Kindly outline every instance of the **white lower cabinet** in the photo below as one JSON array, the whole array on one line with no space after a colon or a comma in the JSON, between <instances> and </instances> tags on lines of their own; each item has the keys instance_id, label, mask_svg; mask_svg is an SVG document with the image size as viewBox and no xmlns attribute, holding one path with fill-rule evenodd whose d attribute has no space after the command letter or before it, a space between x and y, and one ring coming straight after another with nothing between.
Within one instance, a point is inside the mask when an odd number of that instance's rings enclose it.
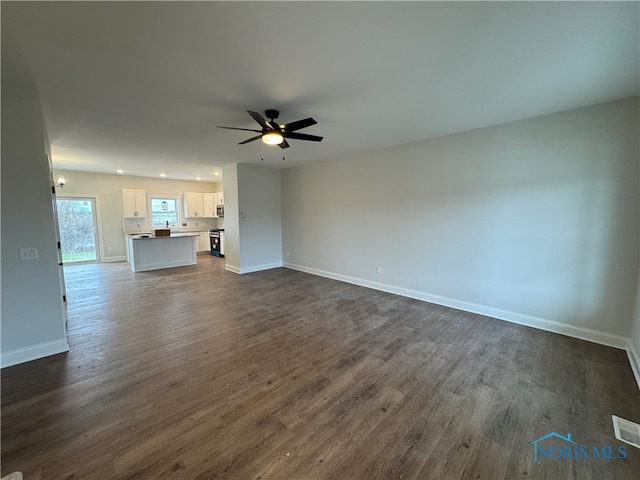
<instances>
[{"instance_id":1,"label":"white lower cabinet","mask_svg":"<svg viewBox=\"0 0 640 480\"><path fill-rule=\"evenodd\" d=\"M198 235L185 233L186 234L164 237L154 237L144 238L133 236L128 236L127 240L129 244L129 254L130 264L132 271L137 272L197 264L196 255Z\"/></svg>"},{"instance_id":2,"label":"white lower cabinet","mask_svg":"<svg viewBox=\"0 0 640 480\"><path fill-rule=\"evenodd\" d=\"M200 232L199 252L210 252L210 242L209 231L204 231L206 232Z\"/></svg>"}]
</instances>

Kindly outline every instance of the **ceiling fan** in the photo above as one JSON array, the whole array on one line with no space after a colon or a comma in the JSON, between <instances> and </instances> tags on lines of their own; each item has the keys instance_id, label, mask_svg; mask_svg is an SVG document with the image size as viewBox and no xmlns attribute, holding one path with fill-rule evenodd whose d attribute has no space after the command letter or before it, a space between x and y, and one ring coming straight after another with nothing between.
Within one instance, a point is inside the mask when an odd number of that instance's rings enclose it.
<instances>
[{"instance_id":1,"label":"ceiling fan","mask_svg":"<svg viewBox=\"0 0 640 480\"><path fill-rule=\"evenodd\" d=\"M317 122L311 117L286 124L281 125L274 121L279 117L279 111L272 109L269 109L264 112L269 121L266 120L257 112L246 110L251 116L262 128L261 130L243 128L220 126L215 126L218 128L255 132L260 134L238 143L239 145L244 144L260 139L266 144L277 145L284 149L290 146L286 139L302 140L319 142L324 138L319 136L305 134L295 132L299 130L317 124Z\"/></svg>"}]
</instances>

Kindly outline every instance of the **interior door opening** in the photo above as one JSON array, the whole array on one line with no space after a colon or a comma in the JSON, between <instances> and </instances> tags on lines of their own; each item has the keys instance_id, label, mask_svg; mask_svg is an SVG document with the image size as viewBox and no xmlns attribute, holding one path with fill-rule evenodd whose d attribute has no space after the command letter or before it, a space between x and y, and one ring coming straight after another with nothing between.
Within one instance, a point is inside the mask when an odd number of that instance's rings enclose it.
<instances>
[{"instance_id":1,"label":"interior door opening","mask_svg":"<svg viewBox=\"0 0 640 480\"><path fill-rule=\"evenodd\" d=\"M89 263L99 261L95 198L72 198L58 197L56 201L62 254L62 260L65 265L77 263Z\"/></svg>"}]
</instances>

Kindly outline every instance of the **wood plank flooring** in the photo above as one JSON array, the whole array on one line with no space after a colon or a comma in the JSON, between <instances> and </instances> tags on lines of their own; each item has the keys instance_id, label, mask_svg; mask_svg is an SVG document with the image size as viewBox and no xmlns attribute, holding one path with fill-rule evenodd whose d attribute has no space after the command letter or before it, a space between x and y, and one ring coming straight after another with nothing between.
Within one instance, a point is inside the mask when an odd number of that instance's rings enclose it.
<instances>
[{"instance_id":1,"label":"wood plank flooring","mask_svg":"<svg viewBox=\"0 0 640 480\"><path fill-rule=\"evenodd\" d=\"M614 438L610 414L640 422L640 394L623 351L443 307L285 269L239 275L223 271L224 259L200 255L196 266L133 274L126 263L66 267L70 352L2 370L2 475L21 469L27 480L80 479L472 479L640 478L640 450L627 446L627 459L534 458L532 441L554 430L584 445L623 445Z\"/></svg>"}]
</instances>

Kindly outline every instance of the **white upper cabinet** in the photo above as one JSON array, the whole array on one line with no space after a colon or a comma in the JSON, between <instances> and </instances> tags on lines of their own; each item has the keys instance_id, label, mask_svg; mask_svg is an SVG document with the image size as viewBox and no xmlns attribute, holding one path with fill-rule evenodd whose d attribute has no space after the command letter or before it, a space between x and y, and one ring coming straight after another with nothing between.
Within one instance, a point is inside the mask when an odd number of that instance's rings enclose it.
<instances>
[{"instance_id":1,"label":"white upper cabinet","mask_svg":"<svg viewBox=\"0 0 640 480\"><path fill-rule=\"evenodd\" d=\"M203 194L199 193L185 192L183 197L184 197L184 218L197 217L204 217L204 205Z\"/></svg>"},{"instance_id":2,"label":"white upper cabinet","mask_svg":"<svg viewBox=\"0 0 640 480\"><path fill-rule=\"evenodd\" d=\"M122 190L123 210L123 217L147 217L147 199L145 190L125 189Z\"/></svg>"},{"instance_id":3,"label":"white upper cabinet","mask_svg":"<svg viewBox=\"0 0 640 480\"><path fill-rule=\"evenodd\" d=\"M215 198L216 194L212 193L203 193L203 207L204 217L210 217L217 218L216 211L216 207Z\"/></svg>"},{"instance_id":4,"label":"white upper cabinet","mask_svg":"<svg viewBox=\"0 0 640 480\"><path fill-rule=\"evenodd\" d=\"M186 218L198 217L211 218L217 218L216 207L218 200L218 193L207 193L185 192L183 196L184 206L184 212L183 216Z\"/></svg>"},{"instance_id":5,"label":"white upper cabinet","mask_svg":"<svg viewBox=\"0 0 640 480\"><path fill-rule=\"evenodd\" d=\"M222 191L217 193L215 193L215 204L218 205L224 205L224 199Z\"/></svg>"}]
</instances>

